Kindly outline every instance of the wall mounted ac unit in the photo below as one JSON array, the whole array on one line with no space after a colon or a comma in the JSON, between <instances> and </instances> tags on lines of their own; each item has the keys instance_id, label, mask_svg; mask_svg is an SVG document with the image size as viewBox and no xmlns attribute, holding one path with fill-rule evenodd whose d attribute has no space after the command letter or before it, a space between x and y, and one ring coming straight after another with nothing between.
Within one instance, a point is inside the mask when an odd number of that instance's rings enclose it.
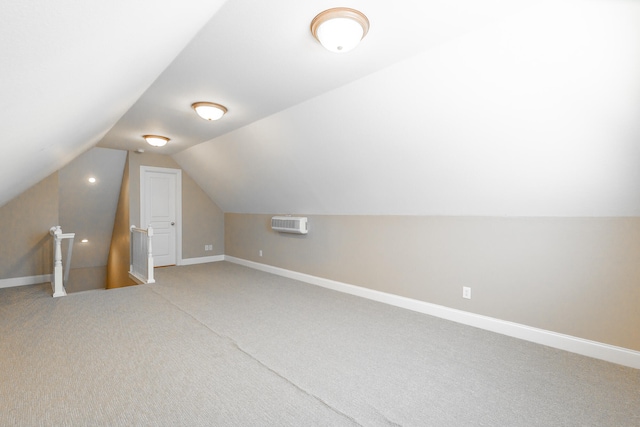
<instances>
[{"instance_id":1,"label":"wall mounted ac unit","mask_svg":"<svg viewBox=\"0 0 640 427\"><path fill-rule=\"evenodd\" d=\"M271 228L276 231L281 232L300 234L307 234L308 230L307 217L278 216L273 216L271 222Z\"/></svg>"}]
</instances>

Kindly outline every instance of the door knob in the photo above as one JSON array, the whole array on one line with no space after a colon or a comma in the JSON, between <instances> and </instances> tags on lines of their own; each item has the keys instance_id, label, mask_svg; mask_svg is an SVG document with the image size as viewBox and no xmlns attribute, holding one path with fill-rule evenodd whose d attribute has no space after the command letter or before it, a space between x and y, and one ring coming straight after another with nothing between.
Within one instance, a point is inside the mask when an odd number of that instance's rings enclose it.
<instances>
[{"instance_id":1,"label":"door knob","mask_svg":"<svg viewBox=\"0 0 640 427\"><path fill-rule=\"evenodd\" d=\"M171 222L171 225L174 226L175 224L175 222Z\"/></svg>"}]
</instances>

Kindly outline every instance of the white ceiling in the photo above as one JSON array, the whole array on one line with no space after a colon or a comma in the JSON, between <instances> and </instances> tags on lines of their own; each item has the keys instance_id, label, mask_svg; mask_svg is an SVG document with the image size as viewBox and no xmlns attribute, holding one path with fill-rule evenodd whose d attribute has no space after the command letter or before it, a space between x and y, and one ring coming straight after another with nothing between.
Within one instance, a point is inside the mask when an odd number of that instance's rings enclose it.
<instances>
[{"instance_id":1,"label":"white ceiling","mask_svg":"<svg viewBox=\"0 0 640 427\"><path fill-rule=\"evenodd\" d=\"M217 138L173 155L225 212L417 215L545 216L640 216L640 1L545 1L463 34L364 77Z\"/></svg>"},{"instance_id":2,"label":"white ceiling","mask_svg":"<svg viewBox=\"0 0 640 427\"><path fill-rule=\"evenodd\" d=\"M0 133L9 153L0 159L0 205L92 146L126 149L147 148L140 135L153 132L172 138L168 146L153 151L172 155L225 212L448 215L640 215L640 78L640 2L629 0L434 0L414 1L355 0L332 5L320 0L134 2L117 1L95 6L80 1L36 2L0 6L0 46L9 66L0 68L3 124ZM310 20L323 9L340 5L362 10L371 22L371 30L360 46L346 55L329 53L316 43L309 31ZM219 122L205 122L189 109L196 100L224 103L230 112Z\"/></svg>"},{"instance_id":3,"label":"white ceiling","mask_svg":"<svg viewBox=\"0 0 640 427\"><path fill-rule=\"evenodd\" d=\"M3 149L0 158L0 206L64 165L99 142L106 133L145 91L224 2L220 0L111 0L102 2L77 0L30 0L26 1L4 1L0 3L0 139Z\"/></svg>"},{"instance_id":4,"label":"white ceiling","mask_svg":"<svg viewBox=\"0 0 640 427\"><path fill-rule=\"evenodd\" d=\"M405 58L501 18L525 6L527 1L499 0L479 1L467 0L395 0L392 8L386 0L348 0L348 6L360 10L367 15L372 24L364 43L349 54L334 54L323 49L312 36L309 27L313 17L330 6L323 0L273 0L260 2L253 0L228 0L209 22L118 123L111 129L100 143L103 147L127 149L148 147L141 136L145 134L160 134L171 138L171 144L155 151L165 154L174 154L196 144L209 140L357 79ZM194 114L189 105L198 101L209 101L223 104L230 110L223 120L213 123L205 122Z\"/></svg>"}]
</instances>

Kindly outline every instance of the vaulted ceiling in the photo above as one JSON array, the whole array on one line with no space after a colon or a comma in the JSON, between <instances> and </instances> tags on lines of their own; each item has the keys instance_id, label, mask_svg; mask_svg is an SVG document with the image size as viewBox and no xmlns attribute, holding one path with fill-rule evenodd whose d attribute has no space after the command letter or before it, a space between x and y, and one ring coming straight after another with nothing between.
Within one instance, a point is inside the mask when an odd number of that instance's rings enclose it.
<instances>
[{"instance_id":1,"label":"vaulted ceiling","mask_svg":"<svg viewBox=\"0 0 640 427\"><path fill-rule=\"evenodd\" d=\"M149 87L223 4L223 0L113 0L102 2L76 0L3 1L0 5L0 139L3 149L0 158L0 206L97 144Z\"/></svg>"},{"instance_id":2,"label":"vaulted ceiling","mask_svg":"<svg viewBox=\"0 0 640 427\"><path fill-rule=\"evenodd\" d=\"M0 70L2 138L5 149L0 161L0 205L96 144L107 148L152 150L173 156L225 212L361 214L571 216L639 216L640 208L640 2L629 0L436 0L414 1L354 0L332 5L320 0L138 1L113 1L103 5L67 0L56 2L37 1L0 5L0 48L6 61ZM371 30L358 48L343 55L324 50L309 33L309 22L320 10L343 5L363 11L371 21ZM230 111L218 122L207 122L197 117L189 106L198 100L223 103ZM148 133L166 135L172 139L166 147L151 149L140 136Z\"/></svg>"}]
</instances>

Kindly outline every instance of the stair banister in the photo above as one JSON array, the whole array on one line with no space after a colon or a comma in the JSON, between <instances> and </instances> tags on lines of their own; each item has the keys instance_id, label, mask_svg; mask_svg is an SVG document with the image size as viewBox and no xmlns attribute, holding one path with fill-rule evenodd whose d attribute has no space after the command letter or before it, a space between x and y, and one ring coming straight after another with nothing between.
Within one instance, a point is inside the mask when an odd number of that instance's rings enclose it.
<instances>
[{"instance_id":1,"label":"stair banister","mask_svg":"<svg viewBox=\"0 0 640 427\"><path fill-rule=\"evenodd\" d=\"M130 238L131 246L130 254L131 256L129 276L138 283L154 283L154 262L152 252L152 246L153 228L150 226L146 229L139 228L134 225L130 227L131 234Z\"/></svg>"}]
</instances>

